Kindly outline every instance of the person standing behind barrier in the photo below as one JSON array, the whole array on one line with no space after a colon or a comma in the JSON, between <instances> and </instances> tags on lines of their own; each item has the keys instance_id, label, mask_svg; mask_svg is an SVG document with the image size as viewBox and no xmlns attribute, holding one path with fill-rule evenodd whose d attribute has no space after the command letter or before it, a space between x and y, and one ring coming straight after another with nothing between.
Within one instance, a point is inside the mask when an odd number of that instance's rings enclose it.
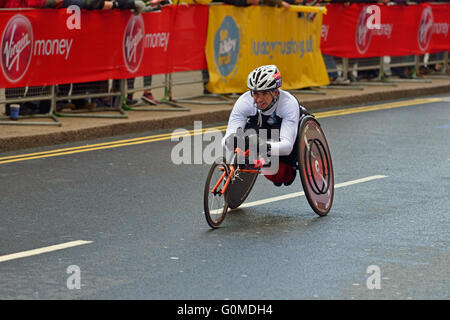
<instances>
[{"instance_id":1,"label":"person standing behind barrier","mask_svg":"<svg viewBox=\"0 0 450 320\"><path fill-rule=\"evenodd\" d=\"M157 104L158 102L153 96L150 89L146 89L148 90L145 90L143 95L141 99L149 103L153 104ZM127 93L126 97L125 98L125 103L127 106L131 106L137 104L138 101L133 98L133 93ZM134 89L134 86L135 78L128 78L127 80L126 78L127 84L126 90L127 89ZM152 76L144 76L144 87L150 87L152 83ZM120 90L120 80L114 80L113 83L113 90L116 91Z\"/></svg>"},{"instance_id":2,"label":"person standing behind barrier","mask_svg":"<svg viewBox=\"0 0 450 320\"><path fill-rule=\"evenodd\" d=\"M242 7L246 6L255 5L259 5L260 0L214 0L211 2L216 2L223 3L236 6L242 6Z\"/></svg>"},{"instance_id":3,"label":"person standing behind barrier","mask_svg":"<svg viewBox=\"0 0 450 320\"><path fill-rule=\"evenodd\" d=\"M80 9L95 10L121 9L127 9L132 10L137 13L140 13L144 11L146 6L144 2L140 0L115 0L111 1L99 0L45 0L48 1L56 1L57 3L54 7L68 8L69 6L74 5L78 6ZM57 4L62 1L62 5Z\"/></svg>"},{"instance_id":4,"label":"person standing behind barrier","mask_svg":"<svg viewBox=\"0 0 450 320\"><path fill-rule=\"evenodd\" d=\"M145 90L141 98L143 100L148 103L152 104L156 104L160 103L154 98L150 89L146 89L148 90ZM152 84L152 76L144 76L144 87L150 87Z\"/></svg>"},{"instance_id":5,"label":"person standing behind barrier","mask_svg":"<svg viewBox=\"0 0 450 320\"><path fill-rule=\"evenodd\" d=\"M212 2L214 2L211 0L178 0L174 2L178 5L179 4L198 4L207 5ZM224 2L222 1L216 1L219 2Z\"/></svg>"},{"instance_id":6,"label":"person standing behind barrier","mask_svg":"<svg viewBox=\"0 0 450 320\"><path fill-rule=\"evenodd\" d=\"M61 2L63 1L61 0L0 0L0 8L49 8L53 7L56 2L56 1Z\"/></svg>"},{"instance_id":7,"label":"person standing behind barrier","mask_svg":"<svg viewBox=\"0 0 450 320\"><path fill-rule=\"evenodd\" d=\"M140 0L118 0L112 2L117 2L117 8L120 9L128 9L133 10L138 13L140 13L144 11L146 6L144 2Z\"/></svg>"},{"instance_id":8,"label":"person standing behind barrier","mask_svg":"<svg viewBox=\"0 0 450 320\"><path fill-rule=\"evenodd\" d=\"M145 90L141 98L143 100L148 103L155 104L159 103L158 102L153 96L150 89L146 89L148 90ZM138 101L134 99L133 98L133 93L128 93L126 97L126 104L130 106L131 105L136 105ZM144 87L150 87L152 83L152 76L144 76ZM131 78L127 79L127 89L134 89L134 86L135 78Z\"/></svg>"},{"instance_id":9,"label":"person standing behind barrier","mask_svg":"<svg viewBox=\"0 0 450 320\"><path fill-rule=\"evenodd\" d=\"M390 67L392 77L393 76L399 76L400 78L411 79L414 75L416 71L414 65L414 55L405 55L407 56L402 56L390 57L391 63L410 63L412 66L398 67ZM387 5L408 5L409 0L378 0L379 3Z\"/></svg>"},{"instance_id":10,"label":"person standing behind barrier","mask_svg":"<svg viewBox=\"0 0 450 320\"><path fill-rule=\"evenodd\" d=\"M72 5L77 5L81 9L93 10L98 9L112 9L116 8L121 9L130 9L135 11L139 13L144 11L146 5L143 1L139 0L119 0L115 1L95 0L0 0L0 8L66 8Z\"/></svg>"}]
</instances>

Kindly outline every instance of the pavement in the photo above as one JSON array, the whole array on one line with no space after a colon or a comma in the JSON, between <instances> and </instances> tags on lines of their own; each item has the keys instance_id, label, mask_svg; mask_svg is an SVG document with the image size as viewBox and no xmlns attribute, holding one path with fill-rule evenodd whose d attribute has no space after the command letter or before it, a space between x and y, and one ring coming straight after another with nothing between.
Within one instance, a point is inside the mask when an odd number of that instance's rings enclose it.
<instances>
[{"instance_id":1,"label":"pavement","mask_svg":"<svg viewBox=\"0 0 450 320\"><path fill-rule=\"evenodd\" d=\"M59 144L149 131L166 130L191 127L195 121L202 121L203 125L227 121L229 115L232 108L234 99L228 101L212 96L193 99L194 103L179 102L179 104L188 108L188 111L142 111L148 107L136 107L134 111L125 111L126 117L121 118L58 117L61 126L37 125L20 125L0 124L0 152L4 152ZM365 105L382 101L432 95L446 93L450 93L450 77L430 77L413 80L399 80L383 84L362 82L353 85L339 86L327 86L305 91L295 91L294 93L302 104L310 111L333 109L344 106L357 105ZM186 92L178 92L174 89L173 100L175 101L186 94ZM199 84L194 88L188 88L190 93L196 92L201 93L203 87ZM19 119L19 121L38 121L53 122L51 118L45 119L37 118L32 120ZM119 112L102 111L104 112L93 112L88 114L115 114L119 116ZM161 103L157 108L166 108L171 106ZM200 102L214 101L215 104L199 104ZM220 100L224 103L217 104Z\"/></svg>"}]
</instances>

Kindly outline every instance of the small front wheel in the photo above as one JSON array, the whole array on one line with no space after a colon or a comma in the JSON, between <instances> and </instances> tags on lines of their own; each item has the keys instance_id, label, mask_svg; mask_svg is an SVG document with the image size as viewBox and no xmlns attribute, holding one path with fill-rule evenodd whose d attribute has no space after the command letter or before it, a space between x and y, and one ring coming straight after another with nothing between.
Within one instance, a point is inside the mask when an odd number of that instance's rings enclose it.
<instances>
[{"instance_id":1,"label":"small front wheel","mask_svg":"<svg viewBox=\"0 0 450 320\"><path fill-rule=\"evenodd\" d=\"M211 167L206 180L204 191L204 211L207 222L211 228L218 228L224 219L228 209L228 203L227 199L228 191L224 189L229 173L227 165L220 158L213 163Z\"/></svg>"}]
</instances>

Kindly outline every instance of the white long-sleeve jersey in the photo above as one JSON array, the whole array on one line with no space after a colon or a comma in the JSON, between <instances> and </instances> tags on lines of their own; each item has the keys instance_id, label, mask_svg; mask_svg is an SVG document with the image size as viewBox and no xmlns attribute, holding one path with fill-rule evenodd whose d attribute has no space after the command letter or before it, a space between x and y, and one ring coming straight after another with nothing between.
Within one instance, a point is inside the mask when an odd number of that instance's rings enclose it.
<instances>
[{"instance_id":1,"label":"white long-sleeve jersey","mask_svg":"<svg viewBox=\"0 0 450 320\"><path fill-rule=\"evenodd\" d=\"M294 144L297 136L298 127L300 116L299 104L296 98L291 94L278 88L279 92L279 97L276 103L268 110L262 111L258 109L255 103L250 91L248 91L240 96L233 107L228 123L226 133L222 141L222 145L226 147L225 142L226 138L237 131L237 127L245 128L248 118L255 115L259 112L268 116L275 114L282 119L278 142L270 142L271 148L271 154L280 156L289 155L293 149Z\"/></svg>"}]
</instances>

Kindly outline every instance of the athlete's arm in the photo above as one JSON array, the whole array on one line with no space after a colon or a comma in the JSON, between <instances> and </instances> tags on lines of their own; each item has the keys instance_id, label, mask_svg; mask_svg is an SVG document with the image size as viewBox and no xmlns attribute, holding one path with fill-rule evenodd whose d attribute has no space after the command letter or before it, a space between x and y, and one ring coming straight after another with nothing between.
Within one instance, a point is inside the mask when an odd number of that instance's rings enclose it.
<instances>
[{"instance_id":1,"label":"athlete's arm","mask_svg":"<svg viewBox=\"0 0 450 320\"><path fill-rule=\"evenodd\" d=\"M288 155L292 152L297 135L299 119L299 109L297 101L287 97L280 97L281 100L279 101L280 105L277 111L277 113L283 120L281 125L280 132L279 142L271 142L271 155L276 155L281 156Z\"/></svg>"},{"instance_id":2,"label":"athlete's arm","mask_svg":"<svg viewBox=\"0 0 450 320\"><path fill-rule=\"evenodd\" d=\"M249 92L247 92L240 96L236 102L230 115L226 132L224 137L222 140L222 146L226 147L225 140L231 135L236 132L238 128L244 129L246 125L248 117L252 115L256 108L252 104L252 100L251 96Z\"/></svg>"}]
</instances>

